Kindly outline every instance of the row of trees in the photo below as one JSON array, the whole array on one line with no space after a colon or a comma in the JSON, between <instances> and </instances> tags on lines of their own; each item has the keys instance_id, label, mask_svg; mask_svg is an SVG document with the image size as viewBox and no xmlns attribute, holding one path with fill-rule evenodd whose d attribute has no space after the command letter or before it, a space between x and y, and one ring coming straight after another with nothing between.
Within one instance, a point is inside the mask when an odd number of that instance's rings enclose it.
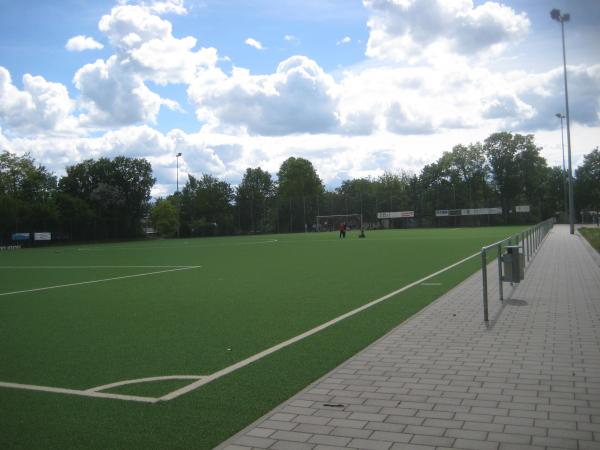
<instances>
[{"instance_id":1,"label":"row of trees","mask_svg":"<svg viewBox=\"0 0 600 450\"><path fill-rule=\"evenodd\" d=\"M500 223L534 222L565 212L565 174L561 168L548 166L532 136L502 132L490 135L482 144L458 145L422 169L420 174L387 172L377 178L348 179L334 190L327 190L310 161L292 157L284 161L275 177L260 168L248 168L240 184L235 187L208 174L197 177L190 175L181 192L150 202L150 191L155 181L150 164L145 159L120 157L112 159L87 160L66 169L66 175L59 179L26 155L20 157L7 152L0 153L0 229L2 242L8 242L13 231L52 231L55 238L79 240L128 238L140 236L144 225L153 226L162 236L198 236L240 233L283 232L312 230L317 215L362 213L366 224L377 224L377 211L415 211L415 220L398 219L394 226L419 225L424 226L469 225ZM600 152L596 149L587 155L575 175L575 202L578 210L600 210ZM503 216L435 217L434 210L493 207L502 207ZM532 211L526 215L514 213L516 205L530 205Z\"/></svg>"},{"instance_id":2,"label":"row of trees","mask_svg":"<svg viewBox=\"0 0 600 450\"><path fill-rule=\"evenodd\" d=\"M565 221L566 175L561 168L548 166L532 136L503 132L492 134L482 143L459 145L444 154L435 162L424 167L419 175L404 172L396 173L387 172L377 178L348 179L334 190L327 190L309 160L291 157L282 164L275 178L260 168L248 168L240 184L235 188L206 174L199 181L192 176L181 192L159 201L153 212L153 222L163 235L177 234L176 208L180 209L180 231L181 236L266 232L294 232L314 229L316 215L327 215L361 213L367 225L376 225L378 211L415 211L416 220L409 222L404 219L396 220L395 226L419 225L424 226L469 225L534 222L555 216ZM600 155L597 149L585 157L584 163L576 172L576 204L580 209L600 210ZM482 208L502 207L503 216L435 217L435 209ZM531 211L527 214L516 214L516 205L530 205Z\"/></svg>"},{"instance_id":3,"label":"row of trees","mask_svg":"<svg viewBox=\"0 0 600 450\"><path fill-rule=\"evenodd\" d=\"M52 231L55 239L73 240L110 239L128 238L140 235L142 221L148 211L151 189L155 181L150 163L143 159L120 157L112 159L87 160L67 168L66 175L58 179L44 167L36 164L28 155L20 157L4 151L0 156L0 241L9 243L12 232Z\"/></svg>"}]
</instances>

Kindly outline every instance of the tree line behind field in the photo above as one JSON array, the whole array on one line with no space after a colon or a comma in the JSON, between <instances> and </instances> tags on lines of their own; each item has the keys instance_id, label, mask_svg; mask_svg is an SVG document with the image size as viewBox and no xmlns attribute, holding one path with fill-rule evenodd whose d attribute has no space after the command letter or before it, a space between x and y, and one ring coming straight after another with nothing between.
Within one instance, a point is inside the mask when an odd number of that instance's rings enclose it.
<instances>
[{"instance_id":1,"label":"tree line behind field","mask_svg":"<svg viewBox=\"0 0 600 450\"><path fill-rule=\"evenodd\" d=\"M370 225L377 224L377 212L414 211L415 219L394 219L393 226L443 226L530 223L557 216L564 220L566 179L562 168L548 166L532 136L504 132L492 134L482 143L458 145L434 162L424 167L419 174L386 172L378 178L345 179L337 189L327 190L311 162L303 158L288 157L275 176L259 168L247 168L240 185L234 186L209 174L190 176L180 192L152 202L150 193L155 181L150 163L144 159L120 156L113 159L87 160L66 168L66 174L59 179L27 155L17 156L6 151L0 154L0 241L8 243L13 232L50 231L57 240L95 240L133 238L144 235L144 227L152 227L162 236L201 236L243 233L292 232L312 230L317 215L362 213L364 222ZM584 157L584 162L575 173L575 210L600 210L600 153L597 148ZM502 207L502 215L455 217L436 217L435 210ZM530 213L515 213L517 205L530 205Z\"/></svg>"}]
</instances>

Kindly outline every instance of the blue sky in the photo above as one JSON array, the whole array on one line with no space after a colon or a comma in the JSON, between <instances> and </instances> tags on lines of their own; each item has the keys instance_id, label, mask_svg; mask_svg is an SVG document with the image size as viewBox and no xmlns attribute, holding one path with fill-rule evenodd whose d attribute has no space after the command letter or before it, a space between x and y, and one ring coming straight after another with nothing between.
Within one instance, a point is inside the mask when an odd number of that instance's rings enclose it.
<instances>
[{"instance_id":1,"label":"blue sky","mask_svg":"<svg viewBox=\"0 0 600 450\"><path fill-rule=\"evenodd\" d=\"M595 0L521 0L492 2L463 0L318 0L242 1L193 0L97 1L0 1L0 147L20 154L27 152L59 175L65 166L85 159L122 154L150 159L158 179L154 195L166 195L175 189L175 153L183 152L180 175L210 173L236 184L247 167L259 166L274 173L289 155L310 158L328 187L335 187L345 178L380 175L386 170L416 172L456 144L480 141L494 131L533 133L550 165L561 163L560 124L553 114L564 111L559 24L550 20L549 10L555 7L571 13L572 19L566 26L570 83L574 164L600 143L600 4Z\"/></svg>"}]
</instances>

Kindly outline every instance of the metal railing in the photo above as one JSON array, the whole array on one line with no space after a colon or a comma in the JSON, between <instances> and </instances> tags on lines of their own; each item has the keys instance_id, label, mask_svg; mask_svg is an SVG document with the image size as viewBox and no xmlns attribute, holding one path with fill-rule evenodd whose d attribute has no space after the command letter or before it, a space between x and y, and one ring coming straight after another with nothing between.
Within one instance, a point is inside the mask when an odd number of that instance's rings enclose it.
<instances>
[{"instance_id":1,"label":"metal railing","mask_svg":"<svg viewBox=\"0 0 600 450\"><path fill-rule=\"evenodd\" d=\"M525 268L527 268L528 264L535 254L546 236L552 228L554 224L554 219L548 219L524 231L512 235L502 240L484 247L481 250L482 273L483 295L483 304L484 320L487 324L489 320L488 315L488 291L487 268L487 252L495 248L497 251L498 274L499 292L499 300L503 302L502 249L502 245L519 245L524 256Z\"/></svg>"}]
</instances>

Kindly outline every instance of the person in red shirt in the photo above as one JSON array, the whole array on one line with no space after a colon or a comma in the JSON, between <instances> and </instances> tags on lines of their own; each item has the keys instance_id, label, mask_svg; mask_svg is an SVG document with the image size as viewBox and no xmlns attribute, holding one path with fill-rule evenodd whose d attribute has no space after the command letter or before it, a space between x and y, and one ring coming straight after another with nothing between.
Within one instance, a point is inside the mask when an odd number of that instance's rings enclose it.
<instances>
[{"instance_id":1,"label":"person in red shirt","mask_svg":"<svg viewBox=\"0 0 600 450\"><path fill-rule=\"evenodd\" d=\"M340 233L339 238L345 238L346 236L346 225L345 223L341 223L339 227L339 231Z\"/></svg>"}]
</instances>

